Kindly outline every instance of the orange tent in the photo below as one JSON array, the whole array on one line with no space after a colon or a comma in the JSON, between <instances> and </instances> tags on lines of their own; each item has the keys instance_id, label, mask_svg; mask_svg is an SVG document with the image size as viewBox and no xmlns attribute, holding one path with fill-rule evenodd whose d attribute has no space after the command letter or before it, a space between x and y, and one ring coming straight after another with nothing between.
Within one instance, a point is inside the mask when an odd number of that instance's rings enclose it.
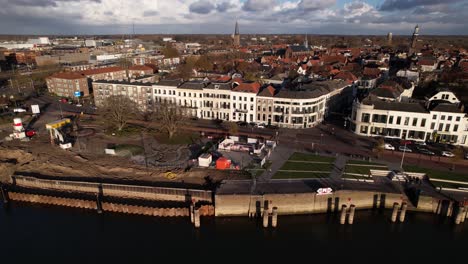
<instances>
[{"instance_id":1,"label":"orange tent","mask_svg":"<svg viewBox=\"0 0 468 264\"><path fill-rule=\"evenodd\" d=\"M231 160L228 159L224 157L221 157L217 159L216 164L216 169L222 170L227 169L229 169L231 165Z\"/></svg>"}]
</instances>

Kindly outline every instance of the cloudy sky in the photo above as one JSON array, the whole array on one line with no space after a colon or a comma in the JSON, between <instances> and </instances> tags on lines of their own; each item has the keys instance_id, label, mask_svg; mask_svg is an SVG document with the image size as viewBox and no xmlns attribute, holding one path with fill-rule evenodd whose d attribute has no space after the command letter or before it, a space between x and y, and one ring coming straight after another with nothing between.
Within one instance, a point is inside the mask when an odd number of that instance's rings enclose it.
<instances>
[{"instance_id":1,"label":"cloudy sky","mask_svg":"<svg viewBox=\"0 0 468 264\"><path fill-rule=\"evenodd\" d=\"M465 16L468 12L468 0L0 0L0 34L120 34L132 32L132 26L134 22L136 33L233 33L235 20L239 21L241 33L269 33L273 34L286 33L332 34L386 34L390 32L397 34L411 34L415 24L420 24L422 34L468 34L468 20Z\"/></svg>"}]
</instances>

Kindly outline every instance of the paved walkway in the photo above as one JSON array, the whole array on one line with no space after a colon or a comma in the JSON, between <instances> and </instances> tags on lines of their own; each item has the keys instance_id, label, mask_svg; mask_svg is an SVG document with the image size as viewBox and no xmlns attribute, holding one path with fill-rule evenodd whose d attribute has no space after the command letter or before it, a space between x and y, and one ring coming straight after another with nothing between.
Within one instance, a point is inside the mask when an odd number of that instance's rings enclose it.
<instances>
[{"instance_id":1,"label":"paved walkway","mask_svg":"<svg viewBox=\"0 0 468 264\"><path fill-rule=\"evenodd\" d=\"M294 149L289 146L285 145L286 146L278 145L271 155L269 159L268 159L271 163L271 165L269 169L264 172L258 177L258 181L267 181L271 179L272 177L284 164L295 151Z\"/></svg>"},{"instance_id":2,"label":"paved walkway","mask_svg":"<svg viewBox=\"0 0 468 264\"><path fill-rule=\"evenodd\" d=\"M333 179L341 179L341 177L345 169L345 165L346 165L348 159L346 156L342 155L338 155L336 158L332 172L330 174L330 178Z\"/></svg>"}]
</instances>

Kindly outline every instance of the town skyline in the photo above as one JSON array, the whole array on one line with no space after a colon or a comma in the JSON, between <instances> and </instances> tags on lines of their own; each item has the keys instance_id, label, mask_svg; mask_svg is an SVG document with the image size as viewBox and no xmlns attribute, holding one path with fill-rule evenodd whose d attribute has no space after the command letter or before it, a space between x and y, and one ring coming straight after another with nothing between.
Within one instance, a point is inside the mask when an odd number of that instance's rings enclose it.
<instances>
[{"instance_id":1,"label":"town skyline","mask_svg":"<svg viewBox=\"0 0 468 264\"><path fill-rule=\"evenodd\" d=\"M135 32L135 34L233 34L233 23L238 20L241 34L324 34L353 35L384 35L390 32L396 35L408 35L416 23L424 29L424 35L467 35L468 31L463 14L468 10L468 3L464 0L452 0L441 3L437 1L381 0L354 1L338 0L245 0L236 0L156 1L139 0L130 2L107 0L52 0L32 1L28 0L14 1L0 0L3 7L0 11L0 34L69 35L128 34Z\"/></svg>"}]
</instances>

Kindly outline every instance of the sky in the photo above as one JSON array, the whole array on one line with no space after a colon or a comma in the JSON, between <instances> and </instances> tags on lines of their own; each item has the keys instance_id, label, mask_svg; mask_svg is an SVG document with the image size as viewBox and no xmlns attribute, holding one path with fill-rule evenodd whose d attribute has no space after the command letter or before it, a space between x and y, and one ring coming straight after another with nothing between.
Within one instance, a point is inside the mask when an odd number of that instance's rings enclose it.
<instances>
[{"instance_id":1,"label":"sky","mask_svg":"<svg viewBox=\"0 0 468 264\"><path fill-rule=\"evenodd\" d=\"M370 34L384 35L391 31L394 35L410 35L417 23L420 27L420 34L435 35L468 35L468 20L465 16L468 12L468 0L0 0L0 34L63 34L67 35L84 34L131 34L134 28L136 34L233 34L235 21L239 22L240 34L280 34L289 33L365 35Z\"/></svg>"}]
</instances>

